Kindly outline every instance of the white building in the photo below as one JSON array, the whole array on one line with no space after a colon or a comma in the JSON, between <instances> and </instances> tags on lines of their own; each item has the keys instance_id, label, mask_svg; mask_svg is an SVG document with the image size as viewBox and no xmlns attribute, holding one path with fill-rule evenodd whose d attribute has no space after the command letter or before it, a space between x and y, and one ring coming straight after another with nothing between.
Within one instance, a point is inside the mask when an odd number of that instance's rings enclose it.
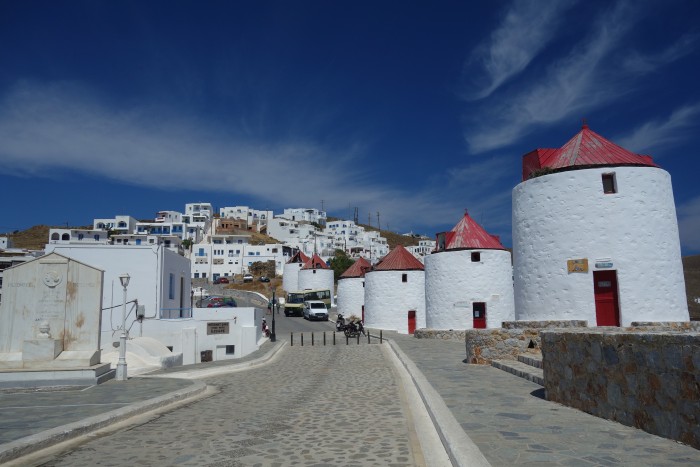
<instances>
[{"instance_id":1,"label":"white building","mask_svg":"<svg viewBox=\"0 0 700 467\"><path fill-rule=\"evenodd\" d=\"M370 262L361 257L341 275L337 284L337 311L345 317L355 316L364 319L365 281L364 279L366 271L371 268Z\"/></svg>"},{"instance_id":2,"label":"white building","mask_svg":"<svg viewBox=\"0 0 700 467\"><path fill-rule=\"evenodd\" d=\"M372 270L365 272L365 319L366 327L371 328L397 331L404 334L412 334L418 328L426 328L425 301L425 277L423 264L412 255L403 247L399 245L375 265Z\"/></svg>"},{"instance_id":3,"label":"white building","mask_svg":"<svg viewBox=\"0 0 700 467\"><path fill-rule=\"evenodd\" d=\"M284 209L283 214L280 216L293 221L304 221L316 223L322 226L326 226L327 216L325 211L312 208L287 208L289 209Z\"/></svg>"},{"instance_id":4,"label":"white building","mask_svg":"<svg viewBox=\"0 0 700 467\"><path fill-rule=\"evenodd\" d=\"M589 326L614 325L628 326L632 321L689 321L676 215L670 175L655 165L651 157L634 154L608 141L584 125L582 130L560 149L537 149L523 157L523 181L513 189L513 222L515 305L517 320L588 320Z\"/></svg>"},{"instance_id":5,"label":"white building","mask_svg":"<svg viewBox=\"0 0 700 467\"><path fill-rule=\"evenodd\" d=\"M431 254L435 250L436 244L436 240L424 239L420 239L418 246L407 246L406 249L417 258L420 260L424 257Z\"/></svg>"},{"instance_id":6,"label":"white building","mask_svg":"<svg viewBox=\"0 0 700 467\"><path fill-rule=\"evenodd\" d=\"M236 219L245 221L246 226L244 227L248 230L253 230L260 232L263 228L267 226L269 220L273 218L273 210L257 210L244 206L234 206L232 207L224 207L219 209L220 218L231 219Z\"/></svg>"},{"instance_id":7,"label":"white building","mask_svg":"<svg viewBox=\"0 0 700 467\"><path fill-rule=\"evenodd\" d=\"M313 255L298 272L298 290L330 290L331 294L331 306L335 306L334 289L334 272L319 255Z\"/></svg>"},{"instance_id":8,"label":"white building","mask_svg":"<svg viewBox=\"0 0 700 467\"><path fill-rule=\"evenodd\" d=\"M125 215L118 215L113 218L98 219L94 219L93 230L103 230L107 231L111 230L120 233L133 233L137 222L135 218Z\"/></svg>"},{"instance_id":9,"label":"white building","mask_svg":"<svg viewBox=\"0 0 700 467\"><path fill-rule=\"evenodd\" d=\"M299 287L299 283L298 274L302 267L309 261L309 257L300 251L297 251L287 262L284 266L283 273L283 290L288 293L300 290Z\"/></svg>"},{"instance_id":10,"label":"white building","mask_svg":"<svg viewBox=\"0 0 700 467\"><path fill-rule=\"evenodd\" d=\"M478 328L500 328L503 321L511 321L515 320L514 307L511 254L502 245L497 237L489 234L466 213L459 223L449 232L438 233L436 237L437 250L424 258L425 270L426 317L427 328L446 330L450 329L459 330Z\"/></svg>"},{"instance_id":11,"label":"white building","mask_svg":"<svg viewBox=\"0 0 700 467\"><path fill-rule=\"evenodd\" d=\"M104 271L101 341L104 351L108 351L120 335L123 290L119 278L121 274L128 273L130 277L127 293L127 325L130 337L152 337L168 347L175 353L183 353L183 364L199 363L204 353L211 351L212 360L242 357L258 349L258 342L261 338L260 331L261 310L248 308L193 309L190 260L159 244L137 245L132 243L112 245L105 244L49 243L46 249L47 253L55 252Z\"/></svg>"}]
</instances>

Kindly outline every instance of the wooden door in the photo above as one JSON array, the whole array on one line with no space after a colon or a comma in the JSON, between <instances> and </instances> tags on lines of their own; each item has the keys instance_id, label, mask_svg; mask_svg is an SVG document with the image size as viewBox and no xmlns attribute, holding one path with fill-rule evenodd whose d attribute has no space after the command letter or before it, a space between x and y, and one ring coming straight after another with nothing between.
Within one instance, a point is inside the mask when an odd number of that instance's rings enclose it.
<instances>
[{"instance_id":1,"label":"wooden door","mask_svg":"<svg viewBox=\"0 0 700 467\"><path fill-rule=\"evenodd\" d=\"M473 302L473 329L486 329L486 302Z\"/></svg>"},{"instance_id":2,"label":"wooden door","mask_svg":"<svg viewBox=\"0 0 700 467\"><path fill-rule=\"evenodd\" d=\"M416 327L416 311L414 310L409 310L408 313L408 334L414 334Z\"/></svg>"},{"instance_id":3,"label":"wooden door","mask_svg":"<svg viewBox=\"0 0 700 467\"><path fill-rule=\"evenodd\" d=\"M612 270L594 271L593 275L596 313L596 322L597 326L620 326L618 293L618 289L616 271Z\"/></svg>"}]
</instances>

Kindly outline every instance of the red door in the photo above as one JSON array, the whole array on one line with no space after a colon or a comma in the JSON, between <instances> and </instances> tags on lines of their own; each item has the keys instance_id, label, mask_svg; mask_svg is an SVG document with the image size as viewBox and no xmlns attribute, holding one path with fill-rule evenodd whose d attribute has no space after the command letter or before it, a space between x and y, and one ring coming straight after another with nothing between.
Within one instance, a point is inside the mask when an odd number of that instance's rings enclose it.
<instances>
[{"instance_id":1,"label":"red door","mask_svg":"<svg viewBox=\"0 0 700 467\"><path fill-rule=\"evenodd\" d=\"M617 284L616 271L612 270L594 271L593 275L597 326L620 326L618 296L618 288Z\"/></svg>"},{"instance_id":2,"label":"red door","mask_svg":"<svg viewBox=\"0 0 700 467\"><path fill-rule=\"evenodd\" d=\"M416 311L414 310L409 310L408 313L408 334L414 334L416 327Z\"/></svg>"},{"instance_id":3,"label":"red door","mask_svg":"<svg viewBox=\"0 0 700 467\"><path fill-rule=\"evenodd\" d=\"M482 302L473 302L473 329L486 329L486 303Z\"/></svg>"}]
</instances>

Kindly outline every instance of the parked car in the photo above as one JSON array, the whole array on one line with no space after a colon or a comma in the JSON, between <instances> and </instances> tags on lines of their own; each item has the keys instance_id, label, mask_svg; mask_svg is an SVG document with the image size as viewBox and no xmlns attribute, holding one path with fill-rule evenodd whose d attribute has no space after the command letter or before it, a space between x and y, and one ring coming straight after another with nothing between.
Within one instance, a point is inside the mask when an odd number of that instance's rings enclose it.
<instances>
[{"instance_id":1,"label":"parked car","mask_svg":"<svg viewBox=\"0 0 700 467\"><path fill-rule=\"evenodd\" d=\"M227 284L229 283L229 279L226 277L220 277L219 279L219 283L222 284Z\"/></svg>"},{"instance_id":2,"label":"parked car","mask_svg":"<svg viewBox=\"0 0 700 467\"><path fill-rule=\"evenodd\" d=\"M328 311L324 302L315 300L305 301L303 309L303 318L310 320L322 320L326 321L329 319L328 315Z\"/></svg>"},{"instance_id":3,"label":"parked car","mask_svg":"<svg viewBox=\"0 0 700 467\"><path fill-rule=\"evenodd\" d=\"M270 282L270 279L269 278L265 276L261 276L259 279L260 282Z\"/></svg>"},{"instance_id":4,"label":"parked car","mask_svg":"<svg viewBox=\"0 0 700 467\"><path fill-rule=\"evenodd\" d=\"M251 274L248 273L243 276L243 281L246 282L252 282L254 278L253 277Z\"/></svg>"},{"instance_id":5,"label":"parked car","mask_svg":"<svg viewBox=\"0 0 700 467\"><path fill-rule=\"evenodd\" d=\"M215 296L211 296L197 302L197 306L200 308L221 308L236 307L237 305L235 299L231 297Z\"/></svg>"}]
</instances>

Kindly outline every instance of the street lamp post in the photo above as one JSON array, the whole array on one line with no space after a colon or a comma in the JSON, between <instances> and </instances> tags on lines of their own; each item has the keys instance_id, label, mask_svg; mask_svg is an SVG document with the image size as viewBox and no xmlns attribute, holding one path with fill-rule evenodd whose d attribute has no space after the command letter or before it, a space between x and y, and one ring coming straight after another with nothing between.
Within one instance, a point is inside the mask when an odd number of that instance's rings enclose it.
<instances>
[{"instance_id":1,"label":"street lamp post","mask_svg":"<svg viewBox=\"0 0 700 467\"><path fill-rule=\"evenodd\" d=\"M123 288L122 324L122 333L120 339L119 354L119 358L116 371L116 380L121 381L127 381L126 345L126 312L127 290L130 278L129 274L126 273L119 276L120 281Z\"/></svg>"},{"instance_id":2,"label":"street lamp post","mask_svg":"<svg viewBox=\"0 0 700 467\"><path fill-rule=\"evenodd\" d=\"M272 302L271 306L272 318L272 325L271 329L270 340L271 342L275 342L276 340L275 323L275 309L276 301L275 296L275 292L273 289L272 294Z\"/></svg>"}]
</instances>

